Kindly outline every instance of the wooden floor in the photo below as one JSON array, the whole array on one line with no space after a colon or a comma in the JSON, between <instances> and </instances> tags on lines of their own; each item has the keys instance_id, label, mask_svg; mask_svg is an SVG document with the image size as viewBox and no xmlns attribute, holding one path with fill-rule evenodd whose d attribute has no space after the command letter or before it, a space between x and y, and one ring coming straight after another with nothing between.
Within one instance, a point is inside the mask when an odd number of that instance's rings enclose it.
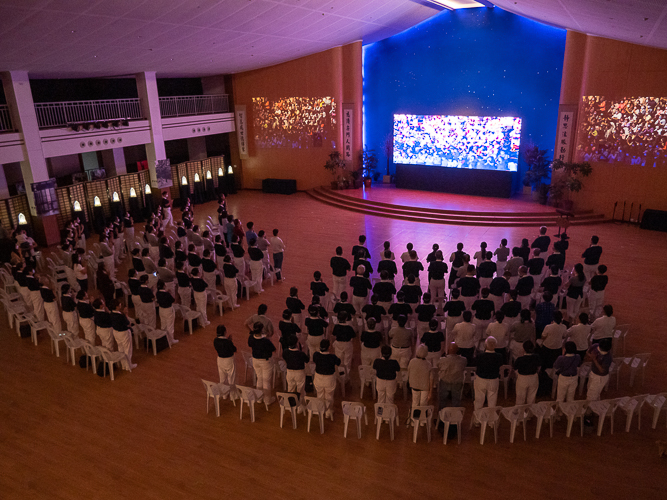
<instances>
[{"instance_id":1,"label":"wooden floor","mask_svg":"<svg viewBox=\"0 0 667 500\"><path fill-rule=\"evenodd\" d=\"M502 421L498 443L480 446L478 430L468 431L469 399L462 444L443 444L437 431L429 444L422 434L415 445L407 428L400 426L395 441L390 443L386 427L378 442L370 424L359 441L353 431L345 440L340 405L333 423L326 421L324 435L305 431L305 419L299 416L298 429L279 428L279 407L274 404L268 413L260 407L253 425L246 415L240 422L237 409L225 400L220 418L205 412L205 393L200 379L217 379L216 355L212 345L215 326L221 320L209 309L210 326L188 337L177 324L176 335L182 342L154 357L141 350L133 356L138 366L132 373L121 372L112 383L50 354L49 341L42 337L37 348L8 329L5 316L0 317L0 494L2 500L40 498L68 499L277 498L472 498L563 499L611 498L665 499L667 460L658 458L656 440L667 440L663 415L658 430L650 430L651 412L645 411L641 431L623 432L624 417L618 417L615 435L609 435L608 423L601 438L591 433L566 439L564 421L558 422L552 439L543 431L541 439L535 441L532 423L528 440L509 444L509 423ZM277 324L290 286L298 286L303 298L309 298L308 287L314 269L320 269L330 283L329 259L338 243L349 253L359 234L366 234L374 265L383 242L389 239L397 256L411 240L422 259L436 241L447 254L461 240L472 253L483 239L493 248L503 236L515 245L522 237L534 238L536 230L428 225L365 216L324 206L301 193L285 196L246 191L230 198L231 212L265 230L279 228L287 247L284 268L286 281L271 287L222 319L241 350L248 350L243 323L262 301L269 305L269 315ZM618 322L633 324L627 343L627 353L652 352L644 387L628 388L627 371L623 374L620 391L610 390L609 397L667 390L664 284L667 278L664 266L653 273L655 262L662 262L667 245L667 234L643 231L635 227L607 224L571 229L570 263L574 263L594 233L600 236L611 281L606 299L615 306ZM212 204L196 207L196 217L201 220L217 208ZM358 400L358 383L355 376L347 399ZM513 392L508 401L500 396L498 405L513 406ZM364 400L372 420L372 402L367 392ZM238 358L238 380L243 381L242 361ZM399 401L402 416L408 411L405 402Z\"/></svg>"}]
</instances>

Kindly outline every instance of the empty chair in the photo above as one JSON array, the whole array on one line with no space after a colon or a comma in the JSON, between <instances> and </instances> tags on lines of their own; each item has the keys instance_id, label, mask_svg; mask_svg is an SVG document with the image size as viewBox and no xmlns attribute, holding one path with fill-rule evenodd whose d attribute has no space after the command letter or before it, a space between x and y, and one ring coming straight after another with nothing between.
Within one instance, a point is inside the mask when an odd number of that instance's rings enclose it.
<instances>
[{"instance_id":1,"label":"empty chair","mask_svg":"<svg viewBox=\"0 0 667 500\"><path fill-rule=\"evenodd\" d=\"M618 405L619 401L618 399L608 399L610 400L590 401L589 403L589 407L599 418L597 431L597 435L601 436L602 431L605 419L609 416L611 434L613 434L614 418L614 414Z\"/></svg>"},{"instance_id":2,"label":"empty chair","mask_svg":"<svg viewBox=\"0 0 667 500\"><path fill-rule=\"evenodd\" d=\"M466 367L464 371L464 377L462 393L464 389L468 384L470 387L471 394L474 401L474 382L476 375L476 367Z\"/></svg>"},{"instance_id":3,"label":"empty chair","mask_svg":"<svg viewBox=\"0 0 667 500\"><path fill-rule=\"evenodd\" d=\"M350 419L355 419L357 424L357 435L360 440L361 437L361 419L365 419L365 424L368 425L368 420L366 411L366 407L362 404L357 402L344 401L341 403L344 417L344 437L346 437Z\"/></svg>"},{"instance_id":4,"label":"empty chair","mask_svg":"<svg viewBox=\"0 0 667 500\"><path fill-rule=\"evenodd\" d=\"M68 335L67 331L56 332L50 328L47 329L49 335L51 339L51 352L53 353L55 349L56 357L59 357L59 344L62 340L63 343Z\"/></svg>"},{"instance_id":5,"label":"empty chair","mask_svg":"<svg viewBox=\"0 0 667 500\"><path fill-rule=\"evenodd\" d=\"M103 372L103 376L107 375L106 374L106 367L108 367L111 381L115 381L114 374L114 364L119 363L125 363L131 372L131 368L126 356L125 353L119 352L112 352L105 348L100 346L98 349L101 354L104 364Z\"/></svg>"},{"instance_id":6,"label":"empty chair","mask_svg":"<svg viewBox=\"0 0 667 500\"><path fill-rule=\"evenodd\" d=\"M457 430L458 444L461 444L461 429L465 411L465 407L445 407L439 411L439 420L444 423L444 431L443 444L447 444L449 428L451 424L457 425Z\"/></svg>"},{"instance_id":7,"label":"empty chair","mask_svg":"<svg viewBox=\"0 0 667 500\"><path fill-rule=\"evenodd\" d=\"M410 423L413 427L413 442L416 443L419 427L424 426L426 429L427 437L427 441L431 442L431 428L433 421L434 406L416 406L411 409L410 418Z\"/></svg>"},{"instance_id":8,"label":"empty chair","mask_svg":"<svg viewBox=\"0 0 667 500\"><path fill-rule=\"evenodd\" d=\"M578 369L578 380L579 378L578 388L579 396L582 396L584 392L584 388L586 383L586 381L589 377L591 370L591 362L585 362L580 365Z\"/></svg>"},{"instance_id":9,"label":"empty chair","mask_svg":"<svg viewBox=\"0 0 667 500\"><path fill-rule=\"evenodd\" d=\"M494 442L497 443L498 429L500 421L499 418L499 413L502 409L502 407L486 407L474 411L474 412L470 427L472 428L474 422L476 421L481 424L480 435L480 444L484 445L484 442L487 425L492 426L494 430Z\"/></svg>"},{"instance_id":10,"label":"empty chair","mask_svg":"<svg viewBox=\"0 0 667 500\"><path fill-rule=\"evenodd\" d=\"M297 429L297 421L296 417L297 413L297 409L300 408L298 399L298 395L291 393L277 392L276 395L278 401L280 405L280 428L284 427L283 426L283 422L285 411L289 411L291 415L293 429Z\"/></svg>"},{"instance_id":11,"label":"empty chair","mask_svg":"<svg viewBox=\"0 0 667 500\"><path fill-rule=\"evenodd\" d=\"M211 298L218 308L219 316L223 316L223 311L225 303L233 310L234 306L231 298L227 296L222 294L219 290L211 290L206 293L210 294Z\"/></svg>"},{"instance_id":12,"label":"empty chair","mask_svg":"<svg viewBox=\"0 0 667 500\"><path fill-rule=\"evenodd\" d=\"M504 365L500 367L500 381L503 385L504 391L504 396L507 400L508 387L510 379L510 374L512 369L511 365Z\"/></svg>"},{"instance_id":13,"label":"empty chair","mask_svg":"<svg viewBox=\"0 0 667 500\"><path fill-rule=\"evenodd\" d=\"M645 369L649 359L652 353L640 353L631 358L625 358L624 363L629 365L630 369L630 387L633 387L635 377L638 370L641 369L642 375L642 387L644 383L645 373Z\"/></svg>"},{"instance_id":14,"label":"empty chair","mask_svg":"<svg viewBox=\"0 0 667 500\"><path fill-rule=\"evenodd\" d=\"M363 398L364 388L367 384L369 385L373 396L373 400L377 399L376 392L376 372L372 367L368 365L364 365L360 364L358 367L360 381L361 385L360 392L360 398Z\"/></svg>"},{"instance_id":15,"label":"empty chair","mask_svg":"<svg viewBox=\"0 0 667 500\"><path fill-rule=\"evenodd\" d=\"M320 424L320 431L322 435L324 432L324 420L326 417L326 412L328 408L327 402L323 399L318 398L314 397L306 397L306 407L308 415L307 426L307 432L310 432L310 426L313 413L314 414L318 415ZM333 422L333 415L331 415L331 419Z\"/></svg>"},{"instance_id":16,"label":"empty chair","mask_svg":"<svg viewBox=\"0 0 667 500\"><path fill-rule=\"evenodd\" d=\"M530 405L515 405L517 406L502 408L501 413L511 424L510 433L510 443L513 443L517 425L521 423L523 427L524 442L527 440L526 419Z\"/></svg>"},{"instance_id":17,"label":"empty chair","mask_svg":"<svg viewBox=\"0 0 667 500\"><path fill-rule=\"evenodd\" d=\"M240 408L240 419L242 419L243 411L243 405L247 404L250 412L251 422L255 422L255 411L254 406L256 402L263 402L263 391L249 387L237 385L236 388L238 392L239 397L241 401ZM267 412L268 410L268 405L265 404Z\"/></svg>"},{"instance_id":18,"label":"empty chair","mask_svg":"<svg viewBox=\"0 0 667 500\"><path fill-rule=\"evenodd\" d=\"M577 400L579 401L565 402L559 402L558 406L564 415L565 414L568 420L566 435L569 439L573 423L576 418L580 418L581 434L583 438L584 426L584 419L586 411L588 407L588 401L584 400Z\"/></svg>"},{"instance_id":19,"label":"empty chair","mask_svg":"<svg viewBox=\"0 0 667 500\"><path fill-rule=\"evenodd\" d=\"M548 420L550 428L550 437L553 437L553 429L554 419L558 405L558 401L544 401L542 402L535 403L529 406L529 411L537 418L536 439L539 439L542 425L544 420Z\"/></svg>"},{"instance_id":20,"label":"empty chair","mask_svg":"<svg viewBox=\"0 0 667 500\"><path fill-rule=\"evenodd\" d=\"M560 377L556 374L556 370L552 368L545 369L545 373L550 377L552 381L552 385L551 398L555 400L557 393L558 377Z\"/></svg>"},{"instance_id":21,"label":"empty chair","mask_svg":"<svg viewBox=\"0 0 667 500\"><path fill-rule=\"evenodd\" d=\"M97 364L97 358L103 358L98 346L94 346L87 342L86 341L83 345L84 350L86 354L86 371L89 365L88 361L90 358L90 363L92 366L92 370L94 374L96 372Z\"/></svg>"},{"instance_id":22,"label":"empty chair","mask_svg":"<svg viewBox=\"0 0 667 500\"><path fill-rule=\"evenodd\" d=\"M220 409L219 400L221 395L219 386L216 382L209 381L202 379L202 382L205 388L207 395L207 415L209 412L209 402L211 398L214 400L216 412L216 416L220 417Z\"/></svg>"},{"instance_id":23,"label":"empty chair","mask_svg":"<svg viewBox=\"0 0 667 500\"><path fill-rule=\"evenodd\" d=\"M625 355L626 339L629 332L630 324L624 324L622 325L617 325L613 335L614 348L618 353L618 344L622 342L622 354Z\"/></svg>"},{"instance_id":24,"label":"empty chair","mask_svg":"<svg viewBox=\"0 0 667 500\"><path fill-rule=\"evenodd\" d=\"M152 341L153 354L157 355L156 341L161 338L166 337L167 339L169 348L171 348L171 344L169 340L167 332L164 330L158 330L151 327L145 324L143 332L145 336L146 340L146 349L148 350L149 341Z\"/></svg>"},{"instance_id":25,"label":"empty chair","mask_svg":"<svg viewBox=\"0 0 667 500\"><path fill-rule=\"evenodd\" d=\"M615 374L616 382L616 390L619 386L620 376L620 369L624 361L624 357L615 357L612 362L609 369L609 378L604 389L605 391L608 387L610 383Z\"/></svg>"},{"instance_id":26,"label":"empty chair","mask_svg":"<svg viewBox=\"0 0 667 500\"><path fill-rule=\"evenodd\" d=\"M182 305L174 304L175 315L181 314L183 320L188 322L189 334L192 335L193 333L193 320L197 319L201 319L201 312L191 310L189 307Z\"/></svg>"},{"instance_id":27,"label":"empty chair","mask_svg":"<svg viewBox=\"0 0 667 500\"><path fill-rule=\"evenodd\" d=\"M652 424L652 429L656 428L660 415L661 411L667 410L667 406L664 404L667 399L667 392L665 393L661 393L654 395L649 395L646 399L647 404L654 409L654 412Z\"/></svg>"},{"instance_id":28,"label":"empty chair","mask_svg":"<svg viewBox=\"0 0 667 500\"><path fill-rule=\"evenodd\" d=\"M375 412L376 434L376 439L379 439L382 422L388 422L390 433L390 438L393 442L394 436L394 426L399 424L398 417L398 408L395 404L381 403L376 403L374 406Z\"/></svg>"},{"instance_id":29,"label":"empty chair","mask_svg":"<svg viewBox=\"0 0 667 500\"><path fill-rule=\"evenodd\" d=\"M69 336L65 336L64 340L66 348L67 362L71 358L72 365L75 366L76 357L76 353L77 349L83 349L85 343L85 340Z\"/></svg>"},{"instance_id":30,"label":"empty chair","mask_svg":"<svg viewBox=\"0 0 667 500\"><path fill-rule=\"evenodd\" d=\"M625 397L618 399L618 403L617 408L626 413L626 422L625 431L629 433L633 416L637 413L638 426L638 430L641 430L641 409L646 400L649 395L647 394L630 397Z\"/></svg>"},{"instance_id":31,"label":"empty chair","mask_svg":"<svg viewBox=\"0 0 667 500\"><path fill-rule=\"evenodd\" d=\"M30 315L26 315L31 328L31 332L32 342L36 345L38 345L37 333L43 330L47 330L47 331L51 329L51 324L47 321L38 321L36 317L32 314L28 314Z\"/></svg>"},{"instance_id":32,"label":"empty chair","mask_svg":"<svg viewBox=\"0 0 667 500\"><path fill-rule=\"evenodd\" d=\"M247 376L248 370L250 370L253 377L253 385L256 384L256 374L253 365L253 359L251 353L244 351L241 352L243 358L245 370L244 368L244 383L248 383Z\"/></svg>"}]
</instances>

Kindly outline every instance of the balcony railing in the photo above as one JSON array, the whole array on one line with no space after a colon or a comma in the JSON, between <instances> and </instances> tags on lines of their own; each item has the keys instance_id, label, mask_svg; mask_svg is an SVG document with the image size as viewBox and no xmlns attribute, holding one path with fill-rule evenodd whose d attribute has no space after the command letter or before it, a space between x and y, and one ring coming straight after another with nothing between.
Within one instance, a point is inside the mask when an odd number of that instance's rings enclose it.
<instances>
[{"instance_id":1,"label":"balcony railing","mask_svg":"<svg viewBox=\"0 0 667 500\"><path fill-rule=\"evenodd\" d=\"M163 97L159 98L161 114L162 118L209 114L224 113L229 112L228 95L225 94L221 95L209 95L187 96Z\"/></svg>"},{"instance_id":2,"label":"balcony railing","mask_svg":"<svg viewBox=\"0 0 667 500\"><path fill-rule=\"evenodd\" d=\"M9 110L8 105L0 105L0 132L14 131L11 121L11 119Z\"/></svg>"},{"instance_id":3,"label":"balcony railing","mask_svg":"<svg viewBox=\"0 0 667 500\"><path fill-rule=\"evenodd\" d=\"M35 108L40 129L41 128L62 127L70 124L122 119L144 119L138 97L131 99L98 100L88 101L77 101L42 103L36 103Z\"/></svg>"}]
</instances>

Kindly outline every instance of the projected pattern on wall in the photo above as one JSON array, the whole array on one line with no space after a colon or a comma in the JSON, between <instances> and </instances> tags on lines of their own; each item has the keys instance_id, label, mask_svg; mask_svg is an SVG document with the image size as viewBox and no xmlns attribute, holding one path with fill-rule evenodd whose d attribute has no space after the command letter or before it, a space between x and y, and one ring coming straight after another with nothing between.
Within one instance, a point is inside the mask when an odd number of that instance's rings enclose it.
<instances>
[{"instance_id":1,"label":"projected pattern on wall","mask_svg":"<svg viewBox=\"0 0 667 500\"><path fill-rule=\"evenodd\" d=\"M253 104L253 121L256 147L263 148L301 148L322 147L323 144L329 147L329 141L335 140L336 110L335 100L331 97L310 98L306 97L293 97L271 100L262 97L252 98Z\"/></svg>"},{"instance_id":2,"label":"projected pattern on wall","mask_svg":"<svg viewBox=\"0 0 667 500\"><path fill-rule=\"evenodd\" d=\"M457 168L484 169L517 171L521 129L521 119L516 117L491 117L394 114L394 148L393 157L394 163L443 166Z\"/></svg>"},{"instance_id":3,"label":"projected pattern on wall","mask_svg":"<svg viewBox=\"0 0 667 500\"><path fill-rule=\"evenodd\" d=\"M642 97L613 100L600 96L584 96L581 114L581 124L579 128L576 157L577 161L611 162L620 162L633 165L651 166L664 165L667 154L667 98Z\"/></svg>"}]
</instances>

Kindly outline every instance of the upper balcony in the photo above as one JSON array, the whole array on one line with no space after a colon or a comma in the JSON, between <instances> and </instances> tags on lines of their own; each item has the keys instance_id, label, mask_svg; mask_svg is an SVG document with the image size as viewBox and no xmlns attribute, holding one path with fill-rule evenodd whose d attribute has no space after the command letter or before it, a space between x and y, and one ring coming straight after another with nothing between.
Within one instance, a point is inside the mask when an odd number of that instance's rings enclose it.
<instances>
[{"instance_id":1,"label":"upper balcony","mask_svg":"<svg viewBox=\"0 0 667 500\"><path fill-rule=\"evenodd\" d=\"M229 113L228 95L223 94L221 95L208 95L186 96L164 97L159 97L160 106L160 110L162 118L167 118L198 115Z\"/></svg>"},{"instance_id":2,"label":"upper balcony","mask_svg":"<svg viewBox=\"0 0 667 500\"><path fill-rule=\"evenodd\" d=\"M0 105L0 132L13 132L14 130L12 125L10 113L8 105Z\"/></svg>"}]
</instances>

